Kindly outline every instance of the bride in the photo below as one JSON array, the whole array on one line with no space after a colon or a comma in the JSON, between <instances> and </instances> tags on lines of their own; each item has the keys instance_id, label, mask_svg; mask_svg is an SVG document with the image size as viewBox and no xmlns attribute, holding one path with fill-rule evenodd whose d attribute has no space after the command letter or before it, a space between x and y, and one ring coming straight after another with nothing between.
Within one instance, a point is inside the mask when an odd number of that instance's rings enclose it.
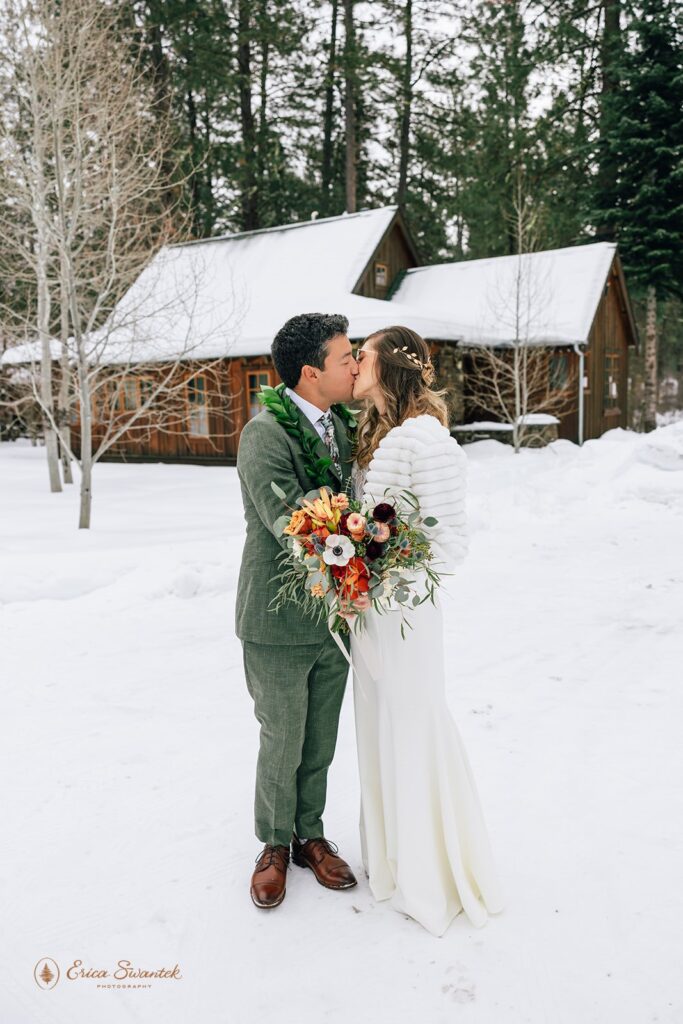
<instances>
[{"instance_id":1,"label":"bride","mask_svg":"<svg viewBox=\"0 0 683 1024\"><path fill-rule=\"evenodd\" d=\"M483 926L489 913L500 912L504 903L469 759L446 702L442 611L437 598L436 607L429 600L408 612L405 639L401 638L401 610L366 612L366 630L351 636L355 711L361 790L361 839L363 859L373 895L413 918L435 935L442 935L462 909L475 927ZM359 425L357 454L353 469L354 495L375 503L409 489L418 499L422 516L437 518L437 525L427 529L439 572L452 572L467 550L464 504L466 456L446 427L447 409L441 393L432 390L434 372L425 340L405 327L389 327L368 337L360 350L353 398L367 402Z\"/></svg>"}]
</instances>

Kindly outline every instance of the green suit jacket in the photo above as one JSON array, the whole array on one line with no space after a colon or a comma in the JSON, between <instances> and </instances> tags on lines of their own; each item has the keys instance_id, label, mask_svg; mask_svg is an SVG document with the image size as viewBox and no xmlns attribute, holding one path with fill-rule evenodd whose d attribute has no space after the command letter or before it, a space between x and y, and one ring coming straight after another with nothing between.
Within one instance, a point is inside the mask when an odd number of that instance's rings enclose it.
<instances>
[{"instance_id":1,"label":"green suit jacket","mask_svg":"<svg viewBox=\"0 0 683 1024\"><path fill-rule=\"evenodd\" d=\"M299 441L287 433L269 410L265 409L245 425L240 438L237 460L246 524L246 537L240 569L236 605L236 633L240 639L256 643L294 645L320 643L329 637L326 620L319 623L292 604L284 605L276 612L268 607L280 586L271 580L281 569L277 556L287 544L273 533L273 524L288 510L270 487L273 481L286 493L288 506L296 507L296 500L315 487L308 476ZM334 427L342 465L341 477L333 466L329 468L327 485L334 491L344 490L351 472L352 452L345 423L333 412ZM316 433L315 428L297 407L302 426ZM320 457L329 456L329 452L321 438L317 446Z\"/></svg>"}]
</instances>

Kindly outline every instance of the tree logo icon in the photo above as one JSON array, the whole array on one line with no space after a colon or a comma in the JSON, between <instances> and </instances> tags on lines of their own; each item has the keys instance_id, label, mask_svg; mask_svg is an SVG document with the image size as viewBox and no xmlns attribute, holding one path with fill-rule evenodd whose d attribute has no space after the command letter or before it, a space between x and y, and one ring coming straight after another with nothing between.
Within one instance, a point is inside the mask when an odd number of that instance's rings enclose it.
<instances>
[{"instance_id":1,"label":"tree logo icon","mask_svg":"<svg viewBox=\"0 0 683 1024\"><path fill-rule=\"evenodd\" d=\"M46 957L40 959L36 964L34 970L34 977L39 987L43 989L49 989L54 988L58 981L60 976L60 971L58 965L54 959Z\"/></svg>"}]
</instances>

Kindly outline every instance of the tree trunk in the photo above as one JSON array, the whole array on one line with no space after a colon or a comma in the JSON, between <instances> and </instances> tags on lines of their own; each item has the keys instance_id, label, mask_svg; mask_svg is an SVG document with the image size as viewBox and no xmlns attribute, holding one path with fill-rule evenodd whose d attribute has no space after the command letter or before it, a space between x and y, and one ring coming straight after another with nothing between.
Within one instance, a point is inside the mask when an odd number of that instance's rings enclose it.
<instances>
[{"instance_id":1,"label":"tree trunk","mask_svg":"<svg viewBox=\"0 0 683 1024\"><path fill-rule=\"evenodd\" d=\"M618 87L617 63L622 45L620 22L620 10L621 0L602 0L603 14L604 18L600 52L601 84L599 126L600 137L599 162L596 185L598 194L603 197L613 197L617 181L618 169L612 146L608 145L607 138L610 126L610 98ZM612 220L604 219L596 231L596 239L603 241L615 241L615 226Z\"/></svg>"},{"instance_id":2,"label":"tree trunk","mask_svg":"<svg viewBox=\"0 0 683 1024\"><path fill-rule=\"evenodd\" d=\"M148 30L147 47L150 57L155 93L154 113L162 120L167 117L171 109L173 88L171 82L171 70L164 49L164 42L159 21L163 16L163 4L149 3L151 21ZM162 154L164 180L169 182L173 180L174 168L173 156L170 148ZM173 208L176 196L176 187L170 186L162 191L164 205L169 209Z\"/></svg>"},{"instance_id":3,"label":"tree trunk","mask_svg":"<svg viewBox=\"0 0 683 1024\"><path fill-rule=\"evenodd\" d=\"M81 442L80 460L81 476L79 529L90 529L92 498L92 471L93 467L92 448L92 399L88 369L88 363L81 333L77 324L74 331L77 352L78 394L79 392ZM75 299L72 286L70 292L70 309L74 311Z\"/></svg>"},{"instance_id":4,"label":"tree trunk","mask_svg":"<svg viewBox=\"0 0 683 1024\"><path fill-rule=\"evenodd\" d=\"M412 10L412 0L405 0L405 6L404 27L406 43L406 56L403 70L402 99L399 140L400 153L399 168L399 179L396 202L401 206L405 205L407 194L407 185L409 160L412 96L412 45L413 41Z\"/></svg>"},{"instance_id":5,"label":"tree trunk","mask_svg":"<svg viewBox=\"0 0 683 1024\"><path fill-rule=\"evenodd\" d=\"M71 461L69 450L71 444L69 420L71 393L71 368L69 362L68 344L69 328L68 295L62 257L62 265L60 285L61 341L62 347L60 363L60 386L58 396L57 421L60 435L60 450L64 483L73 484Z\"/></svg>"},{"instance_id":6,"label":"tree trunk","mask_svg":"<svg viewBox=\"0 0 683 1024\"><path fill-rule=\"evenodd\" d=\"M330 35L330 47L325 89L325 102L321 180L322 192L322 209L323 215L331 214L331 196L333 153L334 86L336 55L336 43L338 12L338 0L332 0L332 17Z\"/></svg>"},{"instance_id":7,"label":"tree trunk","mask_svg":"<svg viewBox=\"0 0 683 1024\"><path fill-rule=\"evenodd\" d=\"M213 192L213 179L214 175L212 153L211 124L211 115L208 97L205 96L202 116L204 137L205 161L204 187L205 191L205 206L203 220L203 237L210 237L213 232L215 217L215 208Z\"/></svg>"},{"instance_id":8,"label":"tree trunk","mask_svg":"<svg viewBox=\"0 0 683 1024\"><path fill-rule=\"evenodd\" d=\"M50 319L50 299L47 275L47 245L43 232L39 230L39 239L37 249L37 324L41 347L41 360L40 393L43 410L42 415L50 488L53 493L62 491L62 487L59 466L59 458L57 434L51 419L54 415L54 406L52 386L52 355L49 329Z\"/></svg>"},{"instance_id":9,"label":"tree trunk","mask_svg":"<svg viewBox=\"0 0 683 1024\"><path fill-rule=\"evenodd\" d=\"M241 193L241 228L246 231L257 229L259 225L256 155L257 144L255 123L252 105L252 96L250 18L250 0L238 0L238 57L240 116L242 140Z\"/></svg>"},{"instance_id":10,"label":"tree trunk","mask_svg":"<svg viewBox=\"0 0 683 1024\"><path fill-rule=\"evenodd\" d=\"M267 113L269 62L270 50L269 46L268 9L268 0L261 0L259 8L259 31L260 53L259 86L259 117L256 174L258 194L261 199L262 207L265 194L266 170L268 162L268 134Z\"/></svg>"},{"instance_id":11,"label":"tree trunk","mask_svg":"<svg viewBox=\"0 0 683 1024\"><path fill-rule=\"evenodd\" d=\"M644 388L645 395L644 424L644 431L650 431L656 428L657 394L657 326L656 322L657 306L657 297L655 285L650 285L647 289L645 360L644 371L645 375Z\"/></svg>"},{"instance_id":12,"label":"tree trunk","mask_svg":"<svg viewBox=\"0 0 683 1024\"><path fill-rule=\"evenodd\" d=\"M192 89L187 89L186 104L191 157L193 164L190 174L190 188L192 200L192 214L193 236L199 239L202 235L202 225L199 171L194 165L198 148L197 109Z\"/></svg>"},{"instance_id":13,"label":"tree trunk","mask_svg":"<svg viewBox=\"0 0 683 1024\"><path fill-rule=\"evenodd\" d=\"M92 488L92 437L89 422L87 426L83 421L82 426L81 457L81 485L80 496L79 529L89 529L91 524ZM81 412L84 404L81 400Z\"/></svg>"},{"instance_id":14,"label":"tree trunk","mask_svg":"<svg viewBox=\"0 0 683 1024\"><path fill-rule=\"evenodd\" d=\"M354 0L344 0L344 18L345 34L344 57L345 92L345 147L346 211L353 214L357 209L357 160L358 150L356 112L356 48L354 24Z\"/></svg>"}]
</instances>

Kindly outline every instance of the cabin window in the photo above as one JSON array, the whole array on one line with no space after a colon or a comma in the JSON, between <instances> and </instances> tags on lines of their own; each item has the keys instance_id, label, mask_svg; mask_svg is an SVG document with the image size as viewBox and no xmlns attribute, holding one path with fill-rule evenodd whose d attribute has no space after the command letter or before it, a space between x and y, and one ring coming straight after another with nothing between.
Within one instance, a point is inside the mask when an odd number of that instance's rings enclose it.
<instances>
[{"instance_id":1,"label":"cabin window","mask_svg":"<svg viewBox=\"0 0 683 1024\"><path fill-rule=\"evenodd\" d=\"M149 399L154 389L154 385L152 380L148 378L141 378L139 381L139 392L140 406L143 406Z\"/></svg>"},{"instance_id":2,"label":"cabin window","mask_svg":"<svg viewBox=\"0 0 683 1024\"><path fill-rule=\"evenodd\" d=\"M202 436L209 436L209 423L207 397L206 380L205 376L197 376L187 382L187 394L190 412L189 417L189 430L190 434Z\"/></svg>"},{"instance_id":3,"label":"cabin window","mask_svg":"<svg viewBox=\"0 0 683 1024\"><path fill-rule=\"evenodd\" d=\"M387 263L377 262L374 265L375 287L387 287L388 283L388 267Z\"/></svg>"},{"instance_id":4,"label":"cabin window","mask_svg":"<svg viewBox=\"0 0 683 1024\"><path fill-rule=\"evenodd\" d=\"M618 387L620 363L620 355L613 342L608 342L605 354L603 381L603 407L605 410L616 409L619 405L619 396Z\"/></svg>"},{"instance_id":5,"label":"cabin window","mask_svg":"<svg viewBox=\"0 0 683 1024\"><path fill-rule=\"evenodd\" d=\"M247 373L247 396L248 418L250 419L257 415L263 407L259 401L258 397L260 393L262 385L272 386L272 378L271 371L267 370L251 372Z\"/></svg>"},{"instance_id":6,"label":"cabin window","mask_svg":"<svg viewBox=\"0 0 683 1024\"><path fill-rule=\"evenodd\" d=\"M138 404L137 393L137 380L133 378L126 378L122 383L121 396L122 394L122 407L124 411L132 411L136 409Z\"/></svg>"},{"instance_id":7,"label":"cabin window","mask_svg":"<svg viewBox=\"0 0 683 1024\"><path fill-rule=\"evenodd\" d=\"M94 389L91 394L92 406L92 418L95 423L104 422L108 419L111 413L110 402L110 383L101 380L94 385Z\"/></svg>"},{"instance_id":8,"label":"cabin window","mask_svg":"<svg viewBox=\"0 0 683 1024\"><path fill-rule=\"evenodd\" d=\"M567 357L566 353L554 353L550 355L549 364L549 386L551 391L563 391L567 386L569 377Z\"/></svg>"}]
</instances>

